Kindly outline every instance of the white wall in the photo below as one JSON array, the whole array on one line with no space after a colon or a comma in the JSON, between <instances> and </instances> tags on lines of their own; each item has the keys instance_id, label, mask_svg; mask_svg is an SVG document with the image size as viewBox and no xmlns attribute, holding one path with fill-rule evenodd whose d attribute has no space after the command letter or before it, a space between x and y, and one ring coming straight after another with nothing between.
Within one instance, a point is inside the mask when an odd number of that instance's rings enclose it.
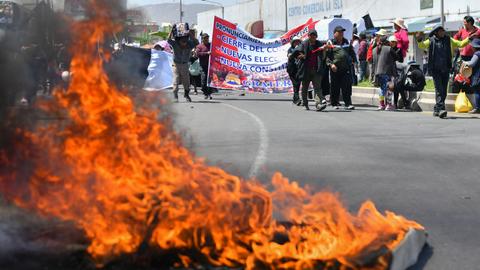
<instances>
[{"instance_id":1,"label":"white wall","mask_svg":"<svg viewBox=\"0 0 480 270\"><path fill-rule=\"evenodd\" d=\"M344 18L348 18L355 22L359 20L363 15L369 13L374 21L381 25L389 24L389 21L397 17L405 18L407 22L417 20L424 17L435 16L440 16L440 0L434 0L433 8L430 9L420 10L420 0L288 0L288 27L292 28L297 25L304 23L308 18L321 19L325 17L342 14ZM265 30L285 30L285 0L252 0L247 2L225 8L225 18L244 27L250 22L257 20L264 19ZM480 0L445 0L445 12L449 21L460 20L466 15L468 5L473 15L480 16ZM219 9L198 14L198 23L200 28L210 33L213 25L213 15L221 16L221 10Z\"/></svg>"},{"instance_id":2,"label":"white wall","mask_svg":"<svg viewBox=\"0 0 480 270\"><path fill-rule=\"evenodd\" d=\"M245 28L248 23L254 21L259 20L262 11L259 7L262 0L252 0L241 4L230 6L225 6L225 19L233 23L237 23L240 27ZM197 14L198 29L211 35L213 27L213 21L215 16L220 17L222 16L221 8L211 10Z\"/></svg>"}]
</instances>

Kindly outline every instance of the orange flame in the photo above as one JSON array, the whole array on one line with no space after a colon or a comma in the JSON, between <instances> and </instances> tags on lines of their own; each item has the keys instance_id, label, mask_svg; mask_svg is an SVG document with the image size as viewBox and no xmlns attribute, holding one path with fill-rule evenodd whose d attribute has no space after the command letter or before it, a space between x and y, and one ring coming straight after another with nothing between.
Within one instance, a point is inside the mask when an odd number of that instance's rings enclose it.
<instances>
[{"instance_id":1,"label":"orange flame","mask_svg":"<svg viewBox=\"0 0 480 270\"><path fill-rule=\"evenodd\" d=\"M210 166L194 156L185 148L167 121L157 121L157 112L148 109L136 111L132 100L112 86L103 70L103 64L98 54L103 52L97 42L106 39L105 34L117 31L119 27L110 19L106 8L94 2L97 13L94 19L77 23L74 30L76 36L72 66L73 78L67 93L58 92L55 96L59 107L68 114L69 122L53 124L26 136L36 148L45 152L33 159L34 170L28 180L28 189L16 184L21 169L9 160L14 173L0 175L1 189L5 196L20 206L73 222L84 231L90 242L88 251L96 262L102 264L123 254L133 254L145 245L161 251L176 250L178 258L174 266L193 266L205 263L215 266L240 267L247 269L311 269L320 265L340 269L386 269L389 257L383 253L372 261L362 262L362 255L387 247L389 251L396 247L410 228L422 228L419 224L389 212L384 215L378 212L372 202L363 203L357 215L349 214L335 194L324 192L311 194L294 182L290 182L279 173L272 176L273 193L255 181L245 181L218 168ZM271 217L276 212L285 222L278 222Z\"/></svg>"}]
</instances>

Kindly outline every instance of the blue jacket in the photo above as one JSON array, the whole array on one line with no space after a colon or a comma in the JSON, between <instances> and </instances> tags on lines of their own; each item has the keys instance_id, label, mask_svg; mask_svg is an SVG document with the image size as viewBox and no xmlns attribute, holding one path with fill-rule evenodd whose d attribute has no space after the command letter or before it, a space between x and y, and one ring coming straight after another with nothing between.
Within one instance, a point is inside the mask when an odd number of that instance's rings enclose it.
<instances>
[{"instance_id":1,"label":"blue jacket","mask_svg":"<svg viewBox=\"0 0 480 270\"><path fill-rule=\"evenodd\" d=\"M471 86L472 89L476 91L480 91L480 51L476 51L473 56L471 61L467 63L471 68L472 66Z\"/></svg>"}]
</instances>

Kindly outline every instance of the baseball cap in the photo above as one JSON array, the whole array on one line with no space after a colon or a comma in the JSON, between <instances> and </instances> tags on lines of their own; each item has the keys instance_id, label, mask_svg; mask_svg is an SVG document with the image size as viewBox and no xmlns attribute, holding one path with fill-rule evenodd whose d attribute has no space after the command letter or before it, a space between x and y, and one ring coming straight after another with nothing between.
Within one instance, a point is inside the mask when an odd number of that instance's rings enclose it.
<instances>
[{"instance_id":1,"label":"baseball cap","mask_svg":"<svg viewBox=\"0 0 480 270\"><path fill-rule=\"evenodd\" d=\"M338 32L343 32L347 30L341 26L336 26L338 27L335 27L334 31L335 33Z\"/></svg>"}]
</instances>

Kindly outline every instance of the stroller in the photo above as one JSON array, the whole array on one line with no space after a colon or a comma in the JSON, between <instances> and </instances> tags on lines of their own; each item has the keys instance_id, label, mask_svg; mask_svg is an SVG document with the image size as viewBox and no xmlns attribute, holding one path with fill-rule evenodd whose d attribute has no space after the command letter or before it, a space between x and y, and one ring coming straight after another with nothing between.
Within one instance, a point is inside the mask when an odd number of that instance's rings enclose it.
<instances>
[{"instance_id":1,"label":"stroller","mask_svg":"<svg viewBox=\"0 0 480 270\"><path fill-rule=\"evenodd\" d=\"M394 101L397 106L399 94L401 97L403 102L403 106L397 108L401 108L410 109L410 101L417 92L423 91L426 85L426 81L424 73L421 68L420 65L413 61L406 64L402 63L397 63L396 65L398 77L395 79L394 94Z\"/></svg>"}]
</instances>

